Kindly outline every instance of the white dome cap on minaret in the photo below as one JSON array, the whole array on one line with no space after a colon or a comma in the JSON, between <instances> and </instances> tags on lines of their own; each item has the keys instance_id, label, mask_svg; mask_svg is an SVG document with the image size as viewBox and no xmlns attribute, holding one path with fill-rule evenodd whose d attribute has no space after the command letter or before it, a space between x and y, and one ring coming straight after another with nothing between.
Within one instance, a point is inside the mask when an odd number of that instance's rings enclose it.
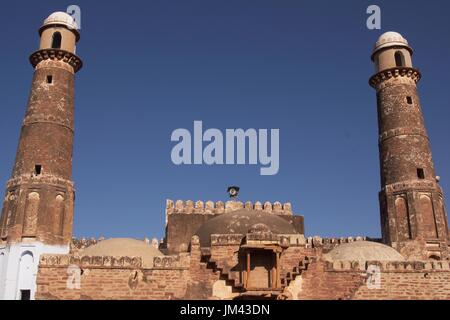
<instances>
[{"instance_id":1,"label":"white dome cap on minaret","mask_svg":"<svg viewBox=\"0 0 450 320\"><path fill-rule=\"evenodd\" d=\"M65 12L53 12L49 17L44 20L44 22L43 26L58 24L62 24L71 29L78 29L78 26L76 22L71 15L70 15Z\"/></svg>"},{"instance_id":2,"label":"white dome cap on minaret","mask_svg":"<svg viewBox=\"0 0 450 320\"><path fill-rule=\"evenodd\" d=\"M80 38L79 27L77 23L73 17L67 13L59 11L60 12L55 12L50 15L45 19L43 25L39 28L39 33L42 37L42 34L46 29L58 27L64 27L74 33L76 37L76 41L78 42Z\"/></svg>"},{"instance_id":3,"label":"white dome cap on minaret","mask_svg":"<svg viewBox=\"0 0 450 320\"><path fill-rule=\"evenodd\" d=\"M391 31L390 31L381 35L375 45L373 52L373 54L378 51L384 48L397 46L395 47L404 47L412 52L412 48L409 45L408 41L399 33Z\"/></svg>"}]
</instances>

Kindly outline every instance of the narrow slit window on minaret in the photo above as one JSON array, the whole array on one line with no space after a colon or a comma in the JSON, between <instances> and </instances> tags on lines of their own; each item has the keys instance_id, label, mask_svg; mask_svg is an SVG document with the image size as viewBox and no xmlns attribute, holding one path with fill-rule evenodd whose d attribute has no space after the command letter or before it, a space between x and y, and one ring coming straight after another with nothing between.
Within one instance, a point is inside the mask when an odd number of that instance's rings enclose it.
<instances>
[{"instance_id":1,"label":"narrow slit window on minaret","mask_svg":"<svg viewBox=\"0 0 450 320\"><path fill-rule=\"evenodd\" d=\"M48 84L52 84L53 80L53 79L52 75L48 75L47 78L47 82Z\"/></svg>"},{"instance_id":2,"label":"narrow slit window on minaret","mask_svg":"<svg viewBox=\"0 0 450 320\"><path fill-rule=\"evenodd\" d=\"M35 165L35 175L41 175L42 171L42 166L40 165Z\"/></svg>"},{"instance_id":3,"label":"narrow slit window on minaret","mask_svg":"<svg viewBox=\"0 0 450 320\"><path fill-rule=\"evenodd\" d=\"M420 168L418 168L417 171L417 175L419 179L425 179L424 169Z\"/></svg>"},{"instance_id":4,"label":"narrow slit window on minaret","mask_svg":"<svg viewBox=\"0 0 450 320\"><path fill-rule=\"evenodd\" d=\"M412 97L409 96L408 95L406 99L408 104L410 105L414 104L413 103Z\"/></svg>"}]
</instances>

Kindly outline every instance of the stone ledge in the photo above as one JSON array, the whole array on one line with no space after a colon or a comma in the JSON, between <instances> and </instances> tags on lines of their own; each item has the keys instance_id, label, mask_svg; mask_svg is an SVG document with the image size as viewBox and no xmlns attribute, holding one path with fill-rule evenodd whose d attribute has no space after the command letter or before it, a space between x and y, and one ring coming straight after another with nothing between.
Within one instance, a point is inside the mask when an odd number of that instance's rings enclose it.
<instances>
[{"instance_id":1,"label":"stone ledge","mask_svg":"<svg viewBox=\"0 0 450 320\"><path fill-rule=\"evenodd\" d=\"M70 121L69 120L58 117L46 115L34 115L32 116L26 116L23 121L22 124L24 126L30 126L34 124L48 123L56 126L60 126L65 128L69 130L72 134L74 133L74 129Z\"/></svg>"},{"instance_id":2,"label":"stone ledge","mask_svg":"<svg viewBox=\"0 0 450 320\"><path fill-rule=\"evenodd\" d=\"M236 245L241 245L243 238L244 240L245 235L241 234L212 234L211 237L211 246L215 246Z\"/></svg>"},{"instance_id":3,"label":"stone ledge","mask_svg":"<svg viewBox=\"0 0 450 320\"><path fill-rule=\"evenodd\" d=\"M417 128L398 128L390 130L389 130L379 135L379 141L380 143L397 136L408 135L412 135L421 136L428 140L429 139L426 132L424 130Z\"/></svg>"},{"instance_id":4,"label":"stone ledge","mask_svg":"<svg viewBox=\"0 0 450 320\"><path fill-rule=\"evenodd\" d=\"M70 186L73 190L74 186L74 182L70 180L65 179L59 176L44 173L38 176L30 174L24 174L15 177L11 179L7 182L7 189L11 189L15 187L27 184L40 184L51 185L55 187L63 187Z\"/></svg>"}]
</instances>

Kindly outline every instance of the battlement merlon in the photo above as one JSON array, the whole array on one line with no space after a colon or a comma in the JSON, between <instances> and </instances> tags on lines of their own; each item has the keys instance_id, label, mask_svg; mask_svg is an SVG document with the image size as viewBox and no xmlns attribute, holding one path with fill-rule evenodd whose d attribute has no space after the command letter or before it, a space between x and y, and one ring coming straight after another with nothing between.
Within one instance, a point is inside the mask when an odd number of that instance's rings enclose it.
<instances>
[{"instance_id":1,"label":"battlement merlon","mask_svg":"<svg viewBox=\"0 0 450 320\"><path fill-rule=\"evenodd\" d=\"M166 216L173 214L221 214L235 211L243 209L252 210L258 210L280 215L293 215L291 203L282 204L278 201L273 203L269 202L262 203L258 201L254 203L250 202L230 201L225 202L219 201L215 202L211 201L197 201L195 202L191 200L184 201L180 200L174 201L169 199L166 203Z\"/></svg>"}]
</instances>

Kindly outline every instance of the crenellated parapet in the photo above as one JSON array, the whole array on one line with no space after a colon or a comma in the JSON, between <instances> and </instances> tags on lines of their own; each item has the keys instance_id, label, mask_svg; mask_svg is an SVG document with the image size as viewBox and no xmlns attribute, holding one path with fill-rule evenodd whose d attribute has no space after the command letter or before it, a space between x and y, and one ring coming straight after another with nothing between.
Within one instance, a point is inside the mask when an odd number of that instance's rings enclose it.
<instances>
[{"instance_id":1,"label":"crenellated parapet","mask_svg":"<svg viewBox=\"0 0 450 320\"><path fill-rule=\"evenodd\" d=\"M343 272L355 271L355 272L368 270L369 268L373 270L374 266L381 272L450 272L450 261L377 261L369 261L365 262L351 261L335 261L333 262L326 262L325 269L327 271L345 271Z\"/></svg>"},{"instance_id":2,"label":"crenellated parapet","mask_svg":"<svg viewBox=\"0 0 450 320\"><path fill-rule=\"evenodd\" d=\"M236 245L240 245L245 236L246 235L236 234L214 234L212 235L211 236L211 246L217 246Z\"/></svg>"},{"instance_id":3,"label":"crenellated parapet","mask_svg":"<svg viewBox=\"0 0 450 320\"><path fill-rule=\"evenodd\" d=\"M63 268L75 265L81 268L118 268L131 269L142 268L149 269L144 265L141 257L123 256L125 257L99 256L89 256L73 254L57 254L55 255L45 254L40 256L40 267L59 267ZM153 264L150 269L162 270L185 269L189 268L190 258L189 253L181 253L181 254L169 256L156 256L153 260Z\"/></svg>"},{"instance_id":4,"label":"crenellated parapet","mask_svg":"<svg viewBox=\"0 0 450 320\"><path fill-rule=\"evenodd\" d=\"M285 234L277 234L270 232L260 232L256 233L238 234L211 234L211 246L225 246L229 245L232 246L244 244L254 244L258 243L263 244L267 244L272 243L281 245L285 247L292 246L303 246L307 243L304 235L298 234L291 234L293 235Z\"/></svg>"},{"instance_id":5,"label":"crenellated parapet","mask_svg":"<svg viewBox=\"0 0 450 320\"><path fill-rule=\"evenodd\" d=\"M154 257L153 264L153 269L164 270L183 269L187 269L189 268L190 258L189 254L185 253L181 253L177 255L167 256L160 256Z\"/></svg>"},{"instance_id":6,"label":"crenellated parapet","mask_svg":"<svg viewBox=\"0 0 450 320\"><path fill-rule=\"evenodd\" d=\"M250 202L231 201L225 202L219 201L215 202L211 201L197 201L195 202L191 200L184 201L180 200L175 201L171 200L167 200L166 205L166 215L177 214L221 214L235 211L243 209L263 211L280 215L292 215L292 205L289 203L282 204L281 202L273 202L275 203L267 202L263 203L259 202L254 203Z\"/></svg>"},{"instance_id":7,"label":"crenellated parapet","mask_svg":"<svg viewBox=\"0 0 450 320\"><path fill-rule=\"evenodd\" d=\"M75 265L81 268L132 268L130 269L138 268L142 268L142 259L139 257L122 257L100 256L87 256L65 255L53 255L45 254L40 256L39 267L68 267L72 265Z\"/></svg>"},{"instance_id":8,"label":"crenellated parapet","mask_svg":"<svg viewBox=\"0 0 450 320\"><path fill-rule=\"evenodd\" d=\"M369 241L367 240L379 242L378 241L380 240L376 239L369 239L366 237L359 236L357 237L352 237L330 238L323 238L319 236L315 236L313 237L308 237L306 240L306 247L313 248L329 247L333 247L341 244L350 243L357 241Z\"/></svg>"}]
</instances>

